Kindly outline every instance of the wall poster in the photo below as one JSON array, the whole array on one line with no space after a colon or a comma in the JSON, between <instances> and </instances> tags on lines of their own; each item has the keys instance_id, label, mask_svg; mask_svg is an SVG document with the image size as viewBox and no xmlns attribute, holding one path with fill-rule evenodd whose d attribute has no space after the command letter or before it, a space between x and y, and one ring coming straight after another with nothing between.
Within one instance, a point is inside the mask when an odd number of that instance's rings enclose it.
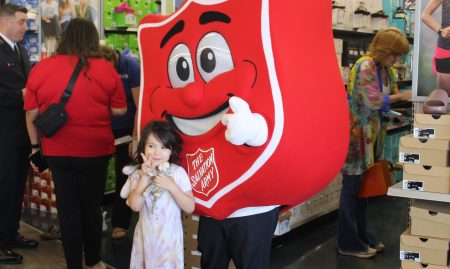
<instances>
[{"instance_id":1,"label":"wall poster","mask_svg":"<svg viewBox=\"0 0 450 269\"><path fill-rule=\"evenodd\" d=\"M57 44L60 37L61 33L71 19L76 17L83 18L93 21L99 31L101 22L100 9L100 0L40 0L38 10L38 14L40 19L41 47L41 54L42 58L49 57L56 49Z\"/></svg>"},{"instance_id":2,"label":"wall poster","mask_svg":"<svg viewBox=\"0 0 450 269\"><path fill-rule=\"evenodd\" d=\"M435 50L437 43L438 35L435 30L431 29L421 20L421 16L425 8L432 0L415 0L415 29L413 63L413 83L412 87L413 93L413 101L424 101L431 91L437 88L437 79L433 65ZM440 5L432 14L433 17L437 22L441 23L441 17L442 9Z\"/></svg>"}]
</instances>

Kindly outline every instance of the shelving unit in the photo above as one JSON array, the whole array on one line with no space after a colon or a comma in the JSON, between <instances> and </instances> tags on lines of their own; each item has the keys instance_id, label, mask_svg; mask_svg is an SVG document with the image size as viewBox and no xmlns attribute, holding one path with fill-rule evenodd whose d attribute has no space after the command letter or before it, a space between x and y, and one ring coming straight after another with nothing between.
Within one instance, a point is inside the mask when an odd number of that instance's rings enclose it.
<instances>
[{"instance_id":1,"label":"shelving unit","mask_svg":"<svg viewBox=\"0 0 450 269\"><path fill-rule=\"evenodd\" d=\"M450 203L450 194L449 194L426 192L411 190L403 189L403 182L399 182L389 187L388 191L388 195L391 196L407 198L415 199L428 200L433 201L446 202Z\"/></svg>"},{"instance_id":2,"label":"shelving unit","mask_svg":"<svg viewBox=\"0 0 450 269\"><path fill-rule=\"evenodd\" d=\"M333 28L333 33L336 38L344 38L350 36L351 36L359 38L363 38L368 37L372 38L375 36L376 32L377 31L367 31L361 32L363 31L357 31L357 29L350 30L346 30L337 28ZM412 44L414 43L414 37L408 36L407 37L408 41Z\"/></svg>"},{"instance_id":3,"label":"shelving unit","mask_svg":"<svg viewBox=\"0 0 450 269\"><path fill-rule=\"evenodd\" d=\"M126 27L122 28L118 27L104 27L105 33L137 33L138 29L135 27Z\"/></svg>"}]
</instances>

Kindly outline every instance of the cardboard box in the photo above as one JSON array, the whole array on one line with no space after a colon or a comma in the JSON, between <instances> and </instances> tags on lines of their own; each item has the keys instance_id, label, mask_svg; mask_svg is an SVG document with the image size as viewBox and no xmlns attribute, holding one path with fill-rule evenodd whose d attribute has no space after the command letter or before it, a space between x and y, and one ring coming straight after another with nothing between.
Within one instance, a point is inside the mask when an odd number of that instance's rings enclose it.
<instances>
[{"instance_id":1,"label":"cardboard box","mask_svg":"<svg viewBox=\"0 0 450 269\"><path fill-rule=\"evenodd\" d=\"M410 209L411 225L411 233L414 235L432 237L450 239L450 203L421 200L414 200L413 204Z\"/></svg>"},{"instance_id":2,"label":"cardboard box","mask_svg":"<svg viewBox=\"0 0 450 269\"><path fill-rule=\"evenodd\" d=\"M412 134L409 135L400 138L399 157L399 161L403 163L408 163L426 165L432 166L445 167L449 166L449 156L450 140L427 139L421 140L414 138Z\"/></svg>"},{"instance_id":3,"label":"cardboard box","mask_svg":"<svg viewBox=\"0 0 450 269\"><path fill-rule=\"evenodd\" d=\"M200 268L201 253L195 250L186 250L184 254L185 268Z\"/></svg>"},{"instance_id":4,"label":"cardboard box","mask_svg":"<svg viewBox=\"0 0 450 269\"><path fill-rule=\"evenodd\" d=\"M403 189L408 190L413 190L429 192L446 193L450 193L450 167L446 167L426 166L411 164L404 164L403 169Z\"/></svg>"},{"instance_id":5,"label":"cardboard box","mask_svg":"<svg viewBox=\"0 0 450 269\"><path fill-rule=\"evenodd\" d=\"M431 269L448 269L448 267L447 266L443 266L430 264L424 264L417 262L405 261L401 261L401 269L424 269L422 268Z\"/></svg>"},{"instance_id":6,"label":"cardboard box","mask_svg":"<svg viewBox=\"0 0 450 269\"><path fill-rule=\"evenodd\" d=\"M433 264L438 265L442 265L446 266L448 262L449 239L444 239L429 237L421 237L412 235L409 227L406 231L401 234L400 239L400 260L407 260L417 262Z\"/></svg>"},{"instance_id":7,"label":"cardboard box","mask_svg":"<svg viewBox=\"0 0 450 269\"><path fill-rule=\"evenodd\" d=\"M187 250L197 250L197 244L198 246L197 238L197 234L185 234L184 239L183 237L184 245L184 249Z\"/></svg>"},{"instance_id":8,"label":"cardboard box","mask_svg":"<svg viewBox=\"0 0 450 269\"><path fill-rule=\"evenodd\" d=\"M185 251L184 256L184 258L185 268L194 269L200 269L201 259L201 253L195 250L191 250L189 251ZM231 259L228 269L236 269L236 268L232 260Z\"/></svg>"},{"instance_id":9,"label":"cardboard box","mask_svg":"<svg viewBox=\"0 0 450 269\"><path fill-rule=\"evenodd\" d=\"M197 234L199 220L199 216L190 214L187 214L183 213L182 220L182 226L185 233L186 234Z\"/></svg>"},{"instance_id":10,"label":"cardboard box","mask_svg":"<svg viewBox=\"0 0 450 269\"><path fill-rule=\"evenodd\" d=\"M414 129L413 133L415 138L426 138L435 139L450 140L450 113L443 115L436 115L419 113L415 113L414 118Z\"/></svg>"}]
</instances>

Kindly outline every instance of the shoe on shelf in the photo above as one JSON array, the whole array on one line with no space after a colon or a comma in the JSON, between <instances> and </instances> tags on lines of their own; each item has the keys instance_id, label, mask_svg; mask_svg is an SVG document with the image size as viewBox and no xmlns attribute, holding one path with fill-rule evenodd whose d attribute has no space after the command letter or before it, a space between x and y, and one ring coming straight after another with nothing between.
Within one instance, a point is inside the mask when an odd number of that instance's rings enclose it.
<instances>
[{"instance_id":1,"label":"shoe on shelf","mask_svg":"<svg viewBox=\"0 0 450 269\"><path fill-rule=\"evenodd\" d=\"M351 256L361 258L370 258L376 255L377 251L378 250L368 247L367 251L359 251L361 252L355 251L345 251L338 249L337 250L338 253L342 255L349 256Z\"/></svg>"},{"instance_id":2,"label":"shoe on shelf","mask_svg":"<svg viewBox=\"0 0 450 269\"><path fill-rule=\"evenodd\" d=\"M384 244L380 242L380 243L373 247L370 247L376 250L378 254L379 253L380 253L384 251L385 246Z\"/></svg>"},{"instance_id":3,"label":"shoe on shelf","mask_svg":"<svg viewBox=\"0 0 450 269\"><path fill-rule=\"evenodd\" d=\"M37 248L38 244L38 241L36 240L28 239L23 236L19 234L18 233L15 237L11 238L7 241L7 245L12 248L23 248L30 249Z\"/></svg>"},{"instance_id":4,"label":"shoe on shelf","mask_svg":"<svg viewBox=\"0 0 450 269\"><path fill-rule=\"evenodd\" d=\"M15 252L14 251L14 250L7 248L0 248L0 264L18 264L22 263L23 259L23 257L22 255Z\"/></svg>"}]
</instances>

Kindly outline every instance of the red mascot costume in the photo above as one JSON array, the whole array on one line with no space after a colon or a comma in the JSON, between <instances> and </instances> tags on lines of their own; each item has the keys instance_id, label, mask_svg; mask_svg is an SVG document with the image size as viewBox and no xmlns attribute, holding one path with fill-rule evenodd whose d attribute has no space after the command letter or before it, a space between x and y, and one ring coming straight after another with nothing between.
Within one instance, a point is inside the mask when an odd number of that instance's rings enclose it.
<instances>
[{"instance_id":1,"label":"red mascot costume","mask_svg":"<svg viewBox=\"0 0 450 269\"><path fill-rule=\"evenodd\" d=\"M196 203L196 213L221 221L242 208L282 205L289 207L299 204L318 192L336 176L345 160L348 143L349 127L346 94L336 61L331 24L331 1L208 0L188 0L178 10L169 16L147 16L139 23L139 37L142 65L142 91L140 99L139 123L141 127L153 119L164 119L173 123L183 138L184 144L181 158L190 178Z\"/></svg>"}]
</instances>

